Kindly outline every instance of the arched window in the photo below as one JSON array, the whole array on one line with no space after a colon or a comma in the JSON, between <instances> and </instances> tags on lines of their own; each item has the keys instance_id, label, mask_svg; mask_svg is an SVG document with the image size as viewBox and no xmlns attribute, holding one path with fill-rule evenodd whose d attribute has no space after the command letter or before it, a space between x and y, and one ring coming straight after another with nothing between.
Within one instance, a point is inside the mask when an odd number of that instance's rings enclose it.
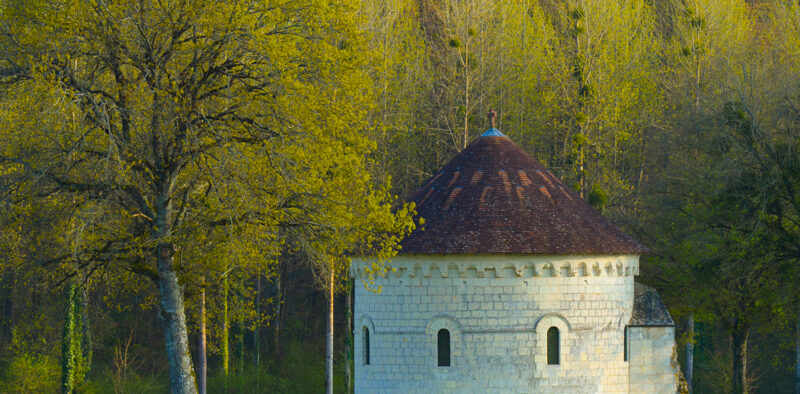
<instances>
[{"instance_id":1,"label":"arched window","mask_svg":"<svg viewBox=\"0 0 800 394\"><path fill-rule=\"evenodd\" d=\"M363 329L363 347L364 361L364 365L370 365L370 342L369 331L368 327L364 326Z\"/></svg>"},{"instance_id":2,"label":"arched window","mask_svg":"<svg viewBox=\"0 0 800 394\"><path fill-rule=\"evenodd\" d=\"M556 365L560 364L559 350L560 343L559 336L559 332L558 328L554 327L550 327L547 332L547 365Z\"/></svg>"},{"instance_id":3,"label":"arched window","mask_svg":"<svg viewBox=\"0 0 800 394\"><path fill-rule=\"evenodd\" d=\"M450 332L446 329L440 329L437 334L438 354L438 366L450 366Z\"/></svg>"}]
</instances>

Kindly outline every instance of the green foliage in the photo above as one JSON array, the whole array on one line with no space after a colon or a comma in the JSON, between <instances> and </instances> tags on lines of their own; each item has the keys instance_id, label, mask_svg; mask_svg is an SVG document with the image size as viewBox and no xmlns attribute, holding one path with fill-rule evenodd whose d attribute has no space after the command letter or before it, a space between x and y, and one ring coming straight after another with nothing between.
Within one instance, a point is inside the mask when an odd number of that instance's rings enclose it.
<instances>
[{"instance_id":1,"label":"green foliage","mask_svg":"<svg viewBox=\"0 0 800 394\"><path fill-rule=\"evenodd\" d=\"M307 344L292 340L287 347L285 357L264 364L257 370L254 365L248 364L242 373L232 374L227 379L221 374L210 376L208 388L209 392L223 392L226 386L228 392L256 393L261 392L284 393L318 393L320 387L324 387L325 379L323 354L315 350ZM342 360L337 359L335 366L335 393L344 393L344 383L341 378L343 369Z\"/></svg>"},{"instance_id":2,"label":"green foliage","mask_svg":"<svg viewBox=\"0 0 800 394\"><path fill-rule=\"evenodd\" d=\"M163 392L168 391L168 384L164 376L141 376L136 373L130 373L126 378L124 385L120 385L120 382L111 370L97 378L93 383L93 388L87 392L124 394L135 394L155 392Z\"/></svg>"},{"instance_id":3,"label":"green foliage","mask_svg":"<svg viewBox=\"0 0 800 394\"><path fill-rule=\"evenodd\" d=\"M73 281L66 289L65 296L64 325L62 339L62 385L61 389L62 393L72 393L76 385L76 372L79 362L80 353L79 349L80 339L80 331L77 327L79 320L79 309L77 297L77 287Z\"/></svg>"},{"instance_id":4,"label":"green foliage","mask_svg":"<svg viewBox=\"0 0 800 394\"><path fill-rule=\"evenodd\" d=\"M84 314L82 300L82 291L74 279L65 288L64 300L65 304L63 325L61 358L62 380L61 389L62 393L72 393L76 391L84 391L85 378L90 368L91 356L91 349L86 349L86 339L84 335L86 328L83 319Z\"/></svg>"},{"instance_id":5,"label":"green foliage","mask_svg":"<svg viewBox=\"0 0 800 394\"><path fill-rule=\"evenodd\" d=\"M369 157L376 144L363 132L373 95L365 64L364 40L352 1L326 2L310 0L242 4L236 3L156 1L111 3L103 6L71 1L52 8L45 0L23 5L15 2L0 2L0 15L15 16L2 25L0 83L7 95L2 96L0 166L17 210L29 203L50 208L53 225L41 238L50 248L37 251L55 277L75 274L76 267L106 270L121 281L132 272L160 283L162 313L177 314L164 322L183 325L182 287L193 289L202 277L216 284L234 267L239 278L273 272L268 268L289 242L291 252L303 251L309 260L343 273L346 252L374 253L387 258L401 237L413 228L411 206L392 211L395 201L382 182L375 182L368 173ZM80 357L71 345L80 337L75 313L70 312L64 327L65 391L73 390ZM254 314L248 290L243 288L238 319L260 325L262 317ZM188 349L176 350L182 371L173 376L191 376ZM184 336L185 326L167 330ZM187 344L186 338L169 338L176 344Z\"/></svg>"},{"instance_id":6,"label":"green foliage","mask_svg":"<svg viewBox=\"0 0 800 394\"><path fill-rule=\"evenodd\" d=\"M588 193L587 202L591 205L596 209L602 211L605 206L607 202L608 197L608 193L604 190L603 190L599 184L596 183L592 185L591 191Z\"/></svg>"},{"instance_id":7,"label":"green foliage","mask_svg":"<svg viewBox=\"0 0 800 394\"><path fill-rule=\"evenodd\" d=\"M60 388L59 379L59 367L56 359L52 357L44 355L38 355L27 353L20 353L11 359L2 374L2 379L0 379L0 392L9 393L20 393L47 392L51 393L58 392Z\"/></svg>"},{"instance_id":8,"label":"green foliage","mask_svg":"<svg viewBox=\"0 0 800 394\"><path fill-rule=\"evenodd\" d=\"M291 289L312 282L321 287L333 272L336 286L348 271L348 256L376 255L371 274L382 274L401 237L421 222L402 200L488 126L483 115L491 108L498 109L497 126L589 201L655 250L642 264L642 279L659 287L677 317L692 311L710 333L698 343L698 390L732 389L728 335L745 329L775 332L797 313L798 245L800 237L800 132L800 6L795 2L750 3L742 0L599 1L314 0L235 3L160 1L94 3L0 0L0 311L14 320L0 330L4 368L2 392L13 382L31 390L37 374L57 383L57 345L64 344L65 379L80 383L83 369L79 305L68 302L66 320L60 320L64 297L47 288L68 276L94 272L101 328L98 336L99 392L116 391L120 378L111 355L118 336L137 326L130 315L159 308L157 246L167 244L174 253L171 264L185 293L189 335L196 333L196 290L202 277L207 285L210 365L229 372L229 389L259 386L266 391L318 392L323 381L321 354L293 344L282 362L265 363L261 370L228 367L249 364L251 330L273 326L280 296L274 282L281 264L311 263L307 276L286 285ZM167 390L165 373L150 343L160 336L141 336L130 349L146 367L131 366L126 386ZM253 279L257 274L267 285L258 312ZM213 392L224 383L212 372Z\"/></svg>"}]
</instances>

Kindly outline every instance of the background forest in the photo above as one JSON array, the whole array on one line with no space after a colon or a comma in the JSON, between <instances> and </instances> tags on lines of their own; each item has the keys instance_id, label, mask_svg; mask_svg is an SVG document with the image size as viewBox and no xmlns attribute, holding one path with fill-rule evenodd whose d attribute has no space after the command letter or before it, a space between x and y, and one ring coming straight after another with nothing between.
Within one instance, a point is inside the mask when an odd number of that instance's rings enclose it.
<instances>
[{"instance_id":1,"label":"background forest","mask_svg":"<svg viewBox=\"0 0 800 394\"><path fill-rule=\"evenodd\" d=\"M365 252L391 257L399 239L420 223L404 199L487 127L485 113L496 108L498 128L608 217L652 250L642 258L640 280L658 289L678 326L679 362L696 393L800 393L800 87L800 5L797 0L284 0L247 2L0 0L0 392L192 392L195 383L211 392L321 392L328 382L337 393L349 391L351 287L366 284L347 280L347 256Z\"/></svg>"}]
</instances>

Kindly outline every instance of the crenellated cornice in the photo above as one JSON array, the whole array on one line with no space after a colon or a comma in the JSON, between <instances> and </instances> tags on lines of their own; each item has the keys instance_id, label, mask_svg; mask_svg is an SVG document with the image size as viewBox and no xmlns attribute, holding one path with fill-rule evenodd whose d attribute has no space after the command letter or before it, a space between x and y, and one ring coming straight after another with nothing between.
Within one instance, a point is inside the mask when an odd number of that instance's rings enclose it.
<instances>
[{"instance_id":1,"label":"crenellated cornice","mask_svg":"<svg viewBox=\"0 0 800 394\"><path fill-rule=\"evenodd\" d=\"M513 278L592 277L616 277L635 276L639 274L638 255L608 256L482 256L471 256L459 258L454 256L435 256L400 256L386 263L389 272L385 275L385 279L402 278L476 278L492 279ZM365 278L365 267L373 267L372 261L354 260L351 269L351 275L357 278Z\"/></svg>"}]
</instances>

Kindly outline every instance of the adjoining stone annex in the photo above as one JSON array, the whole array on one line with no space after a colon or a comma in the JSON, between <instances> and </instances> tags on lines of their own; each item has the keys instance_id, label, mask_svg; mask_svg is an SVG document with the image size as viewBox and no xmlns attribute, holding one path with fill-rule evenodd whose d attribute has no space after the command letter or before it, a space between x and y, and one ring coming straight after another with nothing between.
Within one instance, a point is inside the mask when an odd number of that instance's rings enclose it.
<instances>
[{"instance_id":1,"label":"adjoining stone annex","mask_svg":"<svg viewBox=\"0 0 800 394\"><path fill-rule=\"evenodd\" d=\"M401 253L388 263L394 270L374 284L382 289L378 294L356 285L354 304L355 393L449 393L524 392L561 393L676 393L678 370L674 358L674 323L655 290L634 282L639 266L639 256L648 250L611 223L493 126L468 146L410 198L426 223L403 241ZM354 259L350 274L359 279L369 259Z\"/></svg>"}]
</instances>

